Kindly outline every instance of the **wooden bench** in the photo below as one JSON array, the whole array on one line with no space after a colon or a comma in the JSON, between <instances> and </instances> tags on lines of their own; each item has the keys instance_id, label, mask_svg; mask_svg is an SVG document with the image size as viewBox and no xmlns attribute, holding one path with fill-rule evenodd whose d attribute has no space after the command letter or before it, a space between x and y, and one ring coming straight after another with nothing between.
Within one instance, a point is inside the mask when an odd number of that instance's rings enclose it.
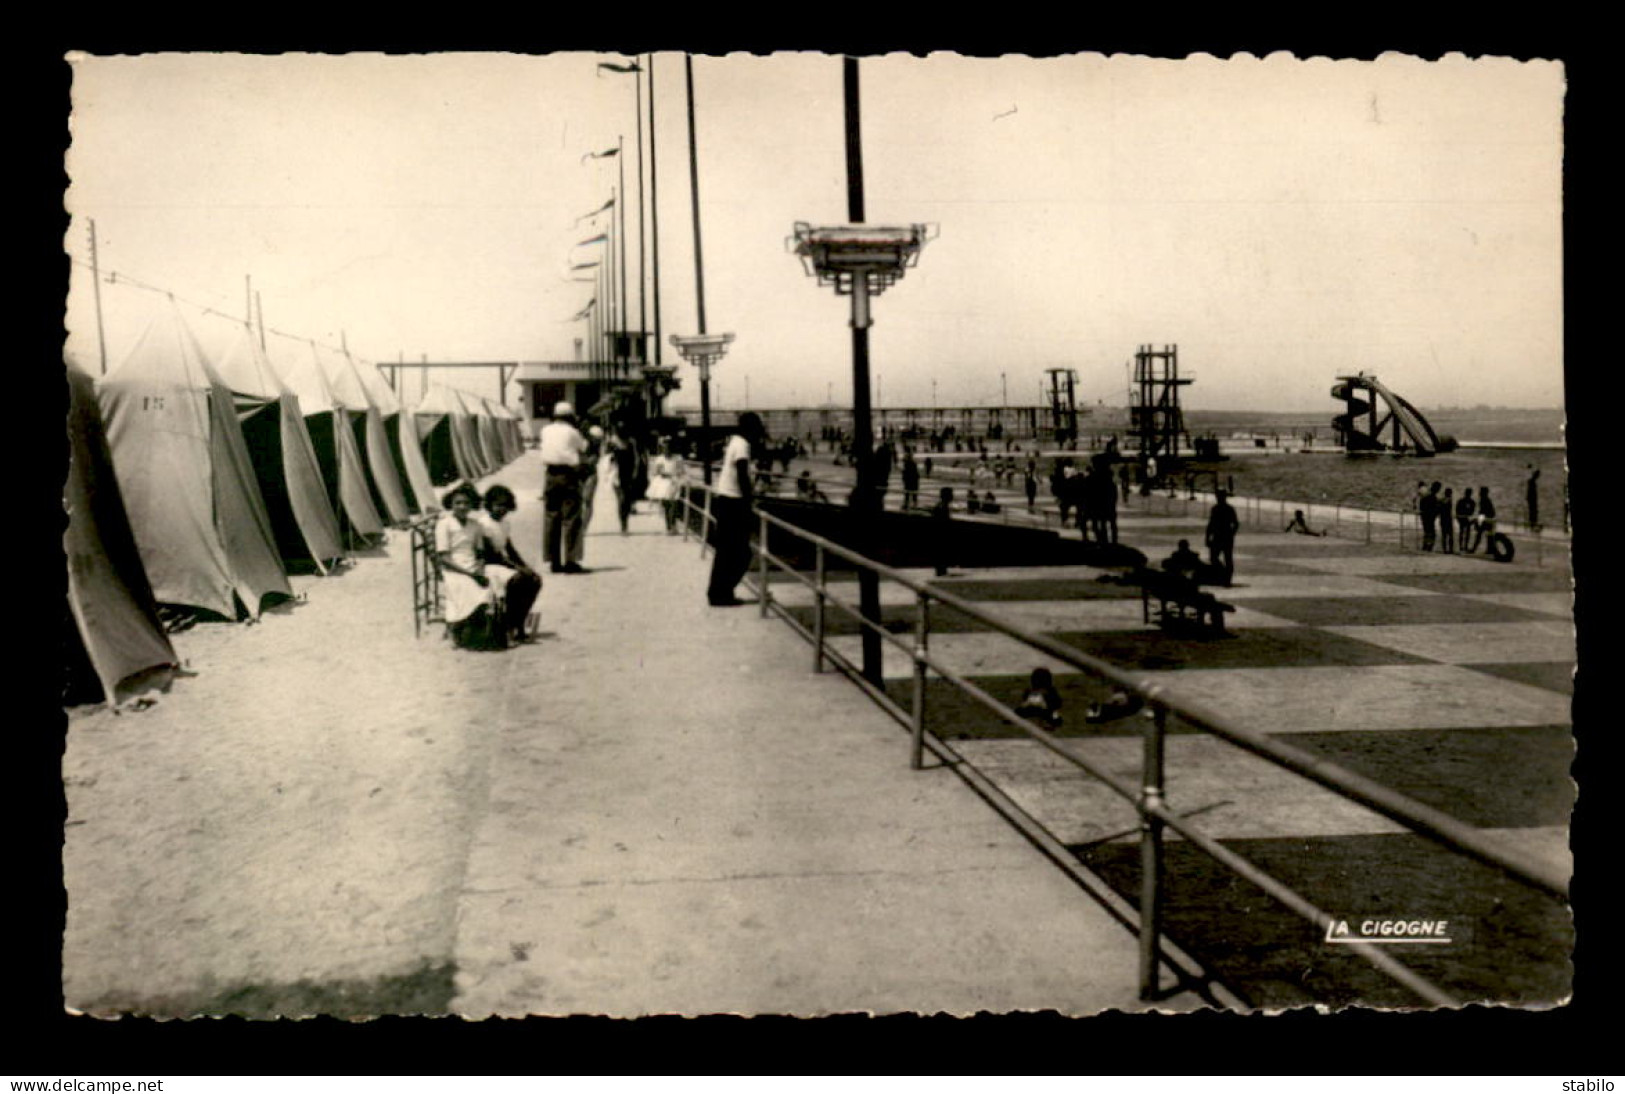
<instances>
[{"instance_id":1,"label":"wooden bench","mask_svg":"<svg viewBox=\"0 0 1625 1094\"><path fill-rule=\"evenodd\" d=\"M1176 575L1145 568L1136 576L1142 592L1142 604L1145 623L1153 620L1152 601L1157 602L1156 621L1163 628L1193 624L1200 628L1205 627L1220 635L1226 632L1224 615L1237 609L1232 605L1221 601L1209 593L1203 592L1195 582Z\"/></svg>"},{"instance_id":2,"label":"wooden bench","mask_svg":"<svg viewBox=\"0 0 1625 1094\"><path fill-rule=\"evenodd\" d=\"M414 635L420 638L423 627L434 622L444 622L444 609L440 570L434 540L434 529L438 517L430 516L411 523L408 527L411 549L414 627Z\"/></svg>"}]
</instances>

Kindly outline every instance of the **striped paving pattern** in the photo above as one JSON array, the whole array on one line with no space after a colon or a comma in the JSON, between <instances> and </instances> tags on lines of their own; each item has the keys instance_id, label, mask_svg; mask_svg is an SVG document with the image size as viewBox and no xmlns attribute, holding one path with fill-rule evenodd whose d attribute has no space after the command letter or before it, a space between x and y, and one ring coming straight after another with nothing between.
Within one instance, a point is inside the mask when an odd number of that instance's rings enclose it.
<instances>
[{"instance_id":1,"label":"striped paving pattern","mask_svg":"<svg viewBox=\"0 0 1625 1094\"><path fill-rule=\"evenodd\" d=\"M1225 637L1173 636L1143 622L1138 591L1085 568L962 570L946 578L910 572L1010 624L1048 635L1213 710L1235 724L1260 730L1383 783L1554 864L1568 866L1567 823L1573 801L1571 684L1575 647L1567 572L1336 540L1244 532L1238 543L1236 583L1216 595L1237 606ZM1370 811L1175 720L1167 746L1168 794L1174 808L1332 913L1455 917L1467 939L1450 947L1407 947L1401 957L1460 998L1526 1003L1556 1001L1569 993L1572 930L1566 910ZM1254 1005L1345 1004L1412 1006L1415 1000L1343 947L1327 945L1289 911L1174 838L1167 897L1169 934ZM927 686L927 723L1132 902L1139 887L1135 812L1097 780L1023 736L939 679ZM1063 698L1067 746L1108 772L1139 782L1141 719L1092 726L1083 710L1106 695L1100 684L949 608L932 608L931 657L1013 705L1035 666L1051 668ZM1202 521L1126 517L1121 537L1158 561L1182 538L1201 545ZM909 646L917 609L909 590L882 586L887 627ZM906 708L913 700L907 650L887 644L883 668L889 692ZM831 613L826 631L834 648L859 661L857 630L841 613ZM810 591L780 582L773 595L810 624ZM835 596L855 606L856 585L846 583Z\"/></svg>"}]
</instances>

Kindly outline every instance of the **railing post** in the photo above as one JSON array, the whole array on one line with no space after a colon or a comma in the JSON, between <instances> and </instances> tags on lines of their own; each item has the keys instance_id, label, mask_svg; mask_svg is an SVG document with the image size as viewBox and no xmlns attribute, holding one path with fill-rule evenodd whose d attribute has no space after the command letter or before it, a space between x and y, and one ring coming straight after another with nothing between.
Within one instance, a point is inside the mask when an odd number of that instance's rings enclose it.
<instances>
[{"instance_id":1,"label":"railing post","mask_svg":"<svg viewBox=\"0 0 1625 1094\"><path fill-rule=\"evenodd\" d=\"M767 516L764 512L760 514L759 527L758 554L758 583L759 617L767 618L770 595L769 590L769 560L768 543L769 525Z\"/></svg>"},{"instance_id":2,"label":"railing post","mask_svg":"<svg viewBox=\"0 0 1625 1094\"><path fill-rule=\"evenodd\" d=\"M826 559L824 546L820 543L816 545L816 558L814 632L814 657L813 670L815 674L823 672L824 662L826 583Z\"/></svg>"},{"instance_id":3,"label":"railing post","mask_svg":"<svg viewBox=\"0 0 1625 1094\"><path fill-rule=\"evenodd\" d=\"M915 631L913 697L911 730L912 734L910 767L915 770L923 769L924 733L926 709L926 678L927 670L925 659L928 655L929 629L929 596L924 592L917 594L917 615Z\"/></svg>"},{"instance_id":4,"label":"railing post","mask_svg":"<svg viewBox=\"0 0 1625 1094\"><path fill-rule=\"evenodd\" d=\"M1365 541L1369 544L1372 538L1372 510L1366 507L1365 512L1366 519L1365 524Z\"/></svg>"},{"instance_id":5,"label":"railing post","mask_svg":"<svg viewBox=\"0 0 1625 1094\"><path fill-rule=\"evenodd\" d=\"M1164 798L1164 750L1167 710L1158 702L1145 726L1142 795L1140 804L1141 824L1140 959L1141 1000L1155 999L1159 991L1159 963L1163 860L1162 832L1164 823L1151 811L1162 807Z\"/></svg>"},{"instance_id":6,"label":"railing post","mask_svg":"<svg viewBox=\"0 0 1625 1094\"><path fill-rule=\"evenodd\" d=\"M419 603L423 596L423 590L420 575L419 557L416 549L417 541L415 535L411 543L412 548L409 552L411 560L414 606L413 618L414 622L414 638L421 638L421 614L419 610Z\"/></svg>"}]
</instances>

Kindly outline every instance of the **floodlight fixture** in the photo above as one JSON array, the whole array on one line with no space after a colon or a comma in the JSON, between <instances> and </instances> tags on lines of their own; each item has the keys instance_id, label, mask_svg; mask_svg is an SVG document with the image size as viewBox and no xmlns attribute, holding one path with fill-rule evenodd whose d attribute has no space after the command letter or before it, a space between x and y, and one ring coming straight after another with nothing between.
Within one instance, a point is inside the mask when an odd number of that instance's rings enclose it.
<instances>
[{"instance_id":1,"label":"floodlight fixture","mask_svg":"<svg viewBox=\"0 0 1625 1094\"><path fill-rule=\"evenodd\" d=\"M727 347L734 339L735 335L731 332L722 332L686 336L674 334L668 339L685 360L698 364L704 369L726 354Z\"/></svg>"},{"instance_id":2,"label":"floodlight fixture","mask_svg":"<svg viewBox=\"0 0 1625 1094\"><path fill-rule=\"evenodd\" d=\"M709 486L712 478L709 442L712 435L709 390L711 365L722 358L735 336L731 331L687 336L672 334L669 340L683 358L699 367L703 442L701 463L705 483Z\"/></svg>"},{"instance_id":3,"label":"floodlight fixture","mask_svg":"<svg viewBox=\"0 0 1625 1094\"><path fill-rule=\"evenodd\" d=\"M923 224L896 226L857 225L814 227L804 222L797 222L788 243L801 260L807 273L817 278L820 284L833 286L839 295L852 295L861 274L869 295L877 295L902 278L906 269L916 264L923 245L935 237L934 226Z\"/></svg>"}]
</instances>

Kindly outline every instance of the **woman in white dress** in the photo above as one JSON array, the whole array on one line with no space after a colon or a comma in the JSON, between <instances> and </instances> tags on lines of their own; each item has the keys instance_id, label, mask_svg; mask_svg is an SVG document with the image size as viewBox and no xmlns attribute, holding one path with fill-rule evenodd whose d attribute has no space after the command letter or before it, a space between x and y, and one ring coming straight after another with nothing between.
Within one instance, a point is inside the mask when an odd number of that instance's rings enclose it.
<instances>
[{"instance_id":1,"label":"woman in white dress","mask_svg":"<svg viewBox=\"0 0 1625 1094\"><path fill-rule=\"evenodd\" d=\"M472 514L481 501L478 492L471 484L462 483L443 498L446 511L435 525L435 551L440 568L446 620L454 642L463 649L499 649L508 646L499 608L506 585L513 572L505 567L487 565L482 559L482 547L485 537L480 524Z\"/></svg>"},{"instance_id":2,"label":"woman in white dress","mask_svg":"<svg viewBox=\"0 0 1625 1094\"><path fill-rule=\"evenodd\" d=\"M686 465L681 458L672 453L670 439L663 437L658 441L658 454L650 465L650 480L646 497L662 504L667 534L676 534L681 510L681 490L683 481L686 476Z\"/></svg>"},{"instance_id":3,"label":"woman in white dress","mask_svg":"<svg viewBox=\"0 0 1625 1094\"><path fill-rule=\"evenodd\" d=\"M484 496L484 511L475 515L484 536L482 550L487 578L494 575L503 583L505 608L503 623L510 641L516 643L531 641L535 621L530 616L531 608L542 588L542 578L517 552L506 519L518 506L513 491L501 484L492 484Z\"/></svg>"}]
</instances>

